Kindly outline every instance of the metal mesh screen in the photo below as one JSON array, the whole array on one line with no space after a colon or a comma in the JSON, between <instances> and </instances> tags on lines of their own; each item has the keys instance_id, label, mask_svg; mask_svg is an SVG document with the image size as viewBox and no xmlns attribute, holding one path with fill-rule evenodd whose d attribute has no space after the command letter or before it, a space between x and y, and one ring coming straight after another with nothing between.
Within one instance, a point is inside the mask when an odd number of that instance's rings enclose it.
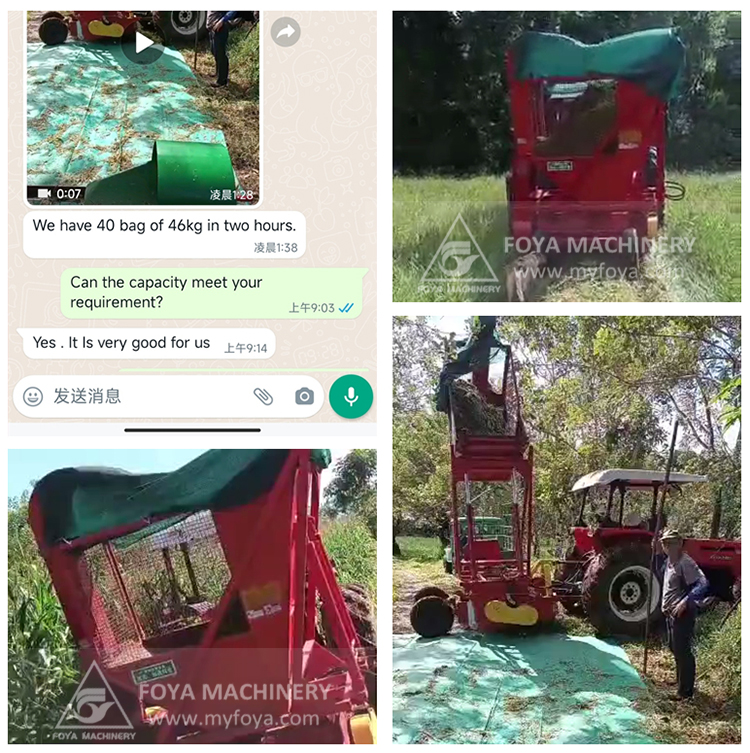
<instances>
[{"instance_id":1,"label":"metal mesh screen","mask_svg":"<svg viewBox=\"0 0 750 753\"><path fill-rule=\"evenodd\" d=\"M149 654L144 641L208 622L230 579L230 573L211 513L206 511L175 519L175 524L166 526L163 521L141 531L139 536L126 536L87 550L81 562L86 571L84 581L91 587L90 602L96 626L95 646L107 666L126 663Z\"/></svg>"},{"instance_id":2,"label":"metal mesh screen","mask_svg":"<svg viewBox=\"0 0 750 753\"><path fill-rule=\"evenodd\" d=\"M514 500L512 485L507 483L496 483L469 481L468 486L469 497L473 507L475 523L474 536L475 540L497 540L502 552L509 553L514 552L513 523L512 513ZM464 492L464 484L460 484L458 488L463 516L460 522L462 534L466 532L467 526L465 515L465 508L466 500Z\"/></svg>"}]
</instances>

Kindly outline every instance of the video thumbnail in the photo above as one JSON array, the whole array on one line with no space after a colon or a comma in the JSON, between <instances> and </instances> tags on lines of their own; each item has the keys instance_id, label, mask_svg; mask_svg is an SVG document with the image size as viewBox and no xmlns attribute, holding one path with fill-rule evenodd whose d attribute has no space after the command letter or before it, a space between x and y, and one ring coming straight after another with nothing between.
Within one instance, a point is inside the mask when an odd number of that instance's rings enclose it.
<instances>
[{"instance_id":1,"label":"video thumbnail","mask_svg":"<svg viewBox=\"0 0 750 753\"><path fill-rule=\"evenodd\" d=\"M137 12L112 11L28 12L27 16L26 139L27 200L33 204L138 205L213 205L258 204L260 176L259 157L260 11L167 11Z\"/></svg>"}]
</instances>

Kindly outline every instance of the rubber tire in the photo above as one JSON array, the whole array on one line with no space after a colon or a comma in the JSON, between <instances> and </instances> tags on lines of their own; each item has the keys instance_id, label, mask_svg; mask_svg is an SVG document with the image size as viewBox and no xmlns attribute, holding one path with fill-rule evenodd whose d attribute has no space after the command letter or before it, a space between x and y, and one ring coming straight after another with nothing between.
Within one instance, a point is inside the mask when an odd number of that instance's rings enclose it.
<instances>
[{"instance_id":1,"label":"rubber tire","mask_svg":"<svg viewBox=\"0 0 750 753\"><path fill-rule=\"evenodd\" d=\"M453 563L454 562L450 561L443 560L443 564L444 570L447 574L453 574L454 568Z\"/></svg>"},{"instance_id":2,"label":"rubber tire","mask_svg":"<svg viewBox=\"0 0 750 753\"><path fill-rule=\"evenodd\" d=\"M431 596L436 596L446 601L449 597L448 593L438 587L432 586L428 586L418 590L413 596L413 601L416 602L423 598Z\"/></svg>"},{"instance_id":3,"label":"rubber tire","mask_svg":"<svg viewBox=\"0 0 750 753\"><path fill-rule=\"evenodd\" d=\"M364 586L357 584L346 584L341 589L343 598L352 620L355 630L367 657L367 670L365 674L365 682L368 692L368 700L373 709L377 710L377 643L375 623L371 601Z\"/></svg>"},{"instance_id":4,"label":"rubber tire","mask_svg":"<svg viewBox=\"0 0 750 753\"><path fill-rule=\"evenodd\" d=\"M39 27L39 35L42 42L48 46L55 46L64 43L67 39L69 33L67 24L62 20L55 17L51 17L42 22Z\"/></svg>"},{"instance_id":5,"label":"rubber tire","mask_svg":"<svg viewBox=\"0 0 750 753\"><path fill-rule=\"evenodd\" d=\"M624 544L605 551L597 555L588 566L584 578L582 587L583 605L588 619L601 635L623 635L643 638L645 631L645 619L637 622L627 622L614 615L609 605L609 588L615 577L626 567L638 565L649 569L651 552L649 545L639 544ZM656 576L657 592L657 606L651 613L651 623L654 627L661 619L660 605L662 585Z\"/></svg>"},{"instance_id":6,"label":"rubber tire","mask_svg":"<svg viewBox=\"0 0 750 753\"><path fill-rule=\"evenodd\" d=\"M455 618L453 609L448 601L437 596L428 596L421 599L414 604L410 612L410 620L412 627L422 638L434 638L449 634Z\"/></svg>"},{"instance_id":7,"label":"rubber tire","mask_svg":"<svg viewBox=\"0 0 750 753\"><path fill-rule=\"evenodd\" d=\"M43 14L40 20L40 22L47 20L49 18L56 18L61 20L65 20L65 16L61 13L56 11L48 11Z\"/></svg>"},{"instance_id":8,"label":"rubber tire","mask_svg":"<svg viewBox=\"0 0 750 753\"><path fill-rule=\"evenodd\" d=\"M633 227L629 227L622 233L622 239L627 241L629 245L635 243L636 245L636 251L634 261L635 262L629 266L633 267L640 272L641 262L642 264L642 257L640 245L641 241L637 229Z\"/></svg>"},{"instance_id":9,"label":"rubber tire","mask_svg":"<svg viewBox=\"0 0 750 753\"><path fill-rule=\"evenodd\" d=\"M167 42L173 42L194 43L195 39L195 33L186 34L182 32L176 27L172 21L171 14L178 11L160 11L160 23L157 25ZM199 16L198 40L205 38L208 34L208 30L206 26L207 14L205 11L194 11L203 14L203 22L200 26L201 17Z\"/></svg>"},{"instance_id":10,"label":"rubber tire","mask_svg":"<svg viewBox=\"0 0 750 753\"><path fill-rule=\"evenodd\" d=\"M555 574L555 580L565 582L570 578L574 577L579 569L583 570L585 575L587 564L577 566L571 562L566 564L561 564ZM585 617L586 614L581 596L580 600L574 601L567 599L560 601L562 608L568 615L576 617ZM579 557L574 546L565 555L566 561Z\"/></svg>"}]
</instances>

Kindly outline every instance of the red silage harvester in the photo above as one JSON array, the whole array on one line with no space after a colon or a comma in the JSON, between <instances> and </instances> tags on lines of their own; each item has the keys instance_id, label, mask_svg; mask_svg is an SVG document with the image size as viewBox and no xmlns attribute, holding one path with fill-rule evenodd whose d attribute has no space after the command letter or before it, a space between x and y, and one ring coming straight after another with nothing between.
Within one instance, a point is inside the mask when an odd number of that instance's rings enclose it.
<instances>
[{"instance_id":1,"label":"red silage harvester","mask_svg":"<svg viewBox=\"0 0 750 753\"><path fill-rule=\"evenodd\" d=\"M292 450L212 450L173 473L133 475L119 471L65 468L51 473L36 485L29 506L30 523L79 651L84 678L76 695L91 680L99 680L97 689L112 703L103 722L134 730L138 742L374 742L375 718L368 686L374 695L374 633L360 607L355 624L319 534L320 470L331 460L328 451ZM67 730L84 714L80 698L63 714ZM363 589L349 591L362 607ZM178 691L164 692L165 684Z\"/></svg>"},{"instance_id":2,"label":"red silage harvester","mask_svg":"<svg viewBox=\"0 0 750 753\"><path fill-rule=\"evenodd\" d=\"M560 254L580 250L606 252L612 263L624 258L626 266L637 266L649 240L655 239L665 222L665 199L679 200L685 195L683 186L665 181L666 121L668 99L675 96L684 60L684 47L674 29L649 29L588 46L561 34L527 32L514 43L506 55L514 155L506 184L510 236L527 267L532 256L539 264L552 263Z\"/></svg>"},{"instance_id":3,"label":"red silage harvester","mask_svg":"<svg viewBox=\"0 0 750 753\"><path fill-rule=\"evenodd\" d=\"M542 568L537 568L532 561L534 520L533 451L525 429L515 367L511 350L496 339L494 333L495 317L480 317L482 329L444 370L437 406L448 413L451 433L451 499L450 520L453 545L453 571L460 583L459 596L451 597L440 589L429 587L417 593L411 615L412 626L421 636L432 637L448 633L456 616L463 627L493 632L507 625L532 625L554 620L557 599ZM482 434L463 426L453 396L453 381L469 373L472 386L494 410L502 425L501 432ZM475 524L475 517L497 519L499 527L490 532Z\"/></svg>"}]
</instances>

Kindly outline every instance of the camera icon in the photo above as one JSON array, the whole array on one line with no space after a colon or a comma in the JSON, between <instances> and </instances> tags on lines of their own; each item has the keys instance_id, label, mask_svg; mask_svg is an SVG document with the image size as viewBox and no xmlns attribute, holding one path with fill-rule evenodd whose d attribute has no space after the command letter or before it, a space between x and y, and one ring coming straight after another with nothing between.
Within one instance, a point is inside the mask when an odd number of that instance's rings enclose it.
<instances>
[{"instance_id":1,"label":"camera icon","mask_svg":"<svg viewBox=\"0 0 750 753\"><path fill-rule=\"evenodd\" d=\"M299 389L295 393L295 400L296 404L301 405L312 405L314 401L314 394L313 390L304 387Z\"/></svg>"}]
</instances>

